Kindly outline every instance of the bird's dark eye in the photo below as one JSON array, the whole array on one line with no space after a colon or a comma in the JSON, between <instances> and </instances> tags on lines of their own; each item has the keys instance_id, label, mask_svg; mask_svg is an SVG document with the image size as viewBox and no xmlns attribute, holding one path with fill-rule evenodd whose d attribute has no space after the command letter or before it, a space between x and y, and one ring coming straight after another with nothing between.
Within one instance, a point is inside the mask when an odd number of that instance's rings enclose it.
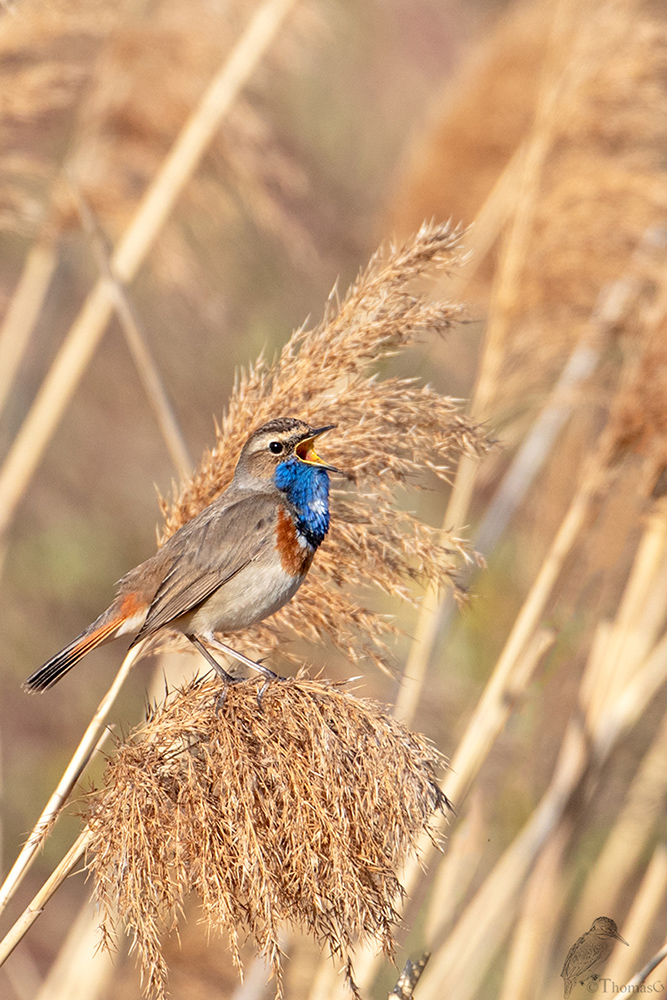
<instances>
[{"instance_id":1,"label":"bird's dark eye","mask_svg":"<svg viewBox=\"0 0 667 1000\"><path fill-rule=\"evenodd\" d=\"M269 450L274 454L279 454L283 452L284 446L282 442L278 441L271 441L269 444Z\"/></svg>"}]
</instances>

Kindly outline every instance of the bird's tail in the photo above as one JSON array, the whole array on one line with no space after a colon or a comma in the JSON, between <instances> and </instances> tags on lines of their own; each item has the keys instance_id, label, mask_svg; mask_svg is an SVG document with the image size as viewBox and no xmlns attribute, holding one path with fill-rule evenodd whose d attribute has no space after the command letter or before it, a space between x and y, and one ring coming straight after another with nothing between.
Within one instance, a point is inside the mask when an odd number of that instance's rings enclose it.
<instances>
[{"instance_id":1,"label":"bird's tail","mask_svg":"<svg viewBox=\"0 0 667 1000\"><path fill-rule=\"evenodd\" d=\"M23 684L23 688L29 692L43 691L51 687L85 655L98 646L115 637L124 620L117 614L111 614L114 605L94 622L75 639L33 673Z\"/></svg>"}]
</instances>

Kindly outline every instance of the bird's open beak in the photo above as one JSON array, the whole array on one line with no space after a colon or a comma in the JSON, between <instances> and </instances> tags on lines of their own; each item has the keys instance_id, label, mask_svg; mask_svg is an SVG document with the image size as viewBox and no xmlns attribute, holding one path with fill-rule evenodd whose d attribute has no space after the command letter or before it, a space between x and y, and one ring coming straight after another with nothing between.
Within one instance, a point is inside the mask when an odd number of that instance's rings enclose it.
<instances>
[{"instance_id":1,"label":"bird's open beak","mask_svg":"<svg viewBox=\"0 0 667 1000\"><path fill-rule=\"evenodd\" d=\"M313 431L306 437L301 440L297 445L295 451L297 458L305 464L319 467L332 472L339 473L342 471L324 461L317 455L312 443L321 435L337 426L335 425L327 425Z\"/></svg>"}]
</instances>

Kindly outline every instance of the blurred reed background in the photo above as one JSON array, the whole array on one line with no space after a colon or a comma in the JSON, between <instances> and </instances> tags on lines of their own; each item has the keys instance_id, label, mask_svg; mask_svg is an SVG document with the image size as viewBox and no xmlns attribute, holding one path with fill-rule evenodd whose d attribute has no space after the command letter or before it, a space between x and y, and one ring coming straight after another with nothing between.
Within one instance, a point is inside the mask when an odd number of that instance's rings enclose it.
<instances>
[{"instance_id":1,"label":"blurred reed background","mask_svg":"<svg viewBox=\"0 0 667 1000\"><path fill-rule=\"evenodd\" d=\"M503 446L482 461L463 457L451 492L434 479L416 500L425 519L469 535L488 563L469 577L473 600L459 613L448 596L426 592L421 612L388 602L407 634L396 645L402 683L368 669L357 692L381 699L453 760L443 788L457 807L444 854L403 875L410 892L397 962L428 947L434 953L414 994L419 998L562 997L561 967L570 945L601 915L612 917L631 946L614 951L606 974L620 986L642 967L667 939L665 808L667 622L667 278L667 10L659 0L529 0L517 3L283 2L284 23L247 55L247 78L203 156L182 169L183 189L148 240L149 219L115 266L129 288L105 334L67 357L82 375L65 387L57 357L82 304L119 241L209 84L257 12L271 4L162 0L92 4L22 0L0 14L0 290L5 312L0 337L0 520L3 563L2 846L5 872L62 772L119 659L112 646L43 699L23 696L19 682L107 605L111 582L151 552L158 509L152 483L166 494L178 470L208 446L232 387L235 368L279 347L308 314L318 315L337 276L343 289L383 238L415 232L425 218L475 224L465 240L473 255L465 268L443 279L436 297L467 302L469 321L394 364L400 374L422 374L441 392L469 399L472 417L486 421ZM96 957L89 885L80 877L69 879L0 972L3 997L139 997L140 985L132 956ZM167 942L172 996L196 998L273 996L264 968L251 966L241 988L223 944L205 938L194 906L178 940ZM340 975L309 940L286 936L286 996L326 1000L345 994ZM5 915L9 926L75 838L79 819L62 818ZM132 673L110 720L126 729L140 718L151 666ZM356 979L368 997L386 997L397 971L361 950ZM336 657L326 674L343 679L351 669ZM664 965L647 982L667 982Z\"/></svg>"}]
</instances>

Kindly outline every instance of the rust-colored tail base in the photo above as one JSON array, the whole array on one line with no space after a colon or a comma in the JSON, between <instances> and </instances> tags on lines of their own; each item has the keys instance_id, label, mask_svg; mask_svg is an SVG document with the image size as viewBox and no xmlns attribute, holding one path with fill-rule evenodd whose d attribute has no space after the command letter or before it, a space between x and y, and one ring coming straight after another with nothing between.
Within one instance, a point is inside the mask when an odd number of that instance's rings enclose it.
<instances>
[{"instance_id":1,"label":"rust-colored tail base","mask_svg":"<svg viewBox=\"0 0 667 1000\"><path fill-rule=\"evenodd\" d=\"M101 616L79 636L27 678L23 685L24 689L29 692L43 691L51 687L83 657L89 652L114 636L121 623L118 618L114 618L110 621L101 622L105 616Z\"/></svg>"}]
</instances>

